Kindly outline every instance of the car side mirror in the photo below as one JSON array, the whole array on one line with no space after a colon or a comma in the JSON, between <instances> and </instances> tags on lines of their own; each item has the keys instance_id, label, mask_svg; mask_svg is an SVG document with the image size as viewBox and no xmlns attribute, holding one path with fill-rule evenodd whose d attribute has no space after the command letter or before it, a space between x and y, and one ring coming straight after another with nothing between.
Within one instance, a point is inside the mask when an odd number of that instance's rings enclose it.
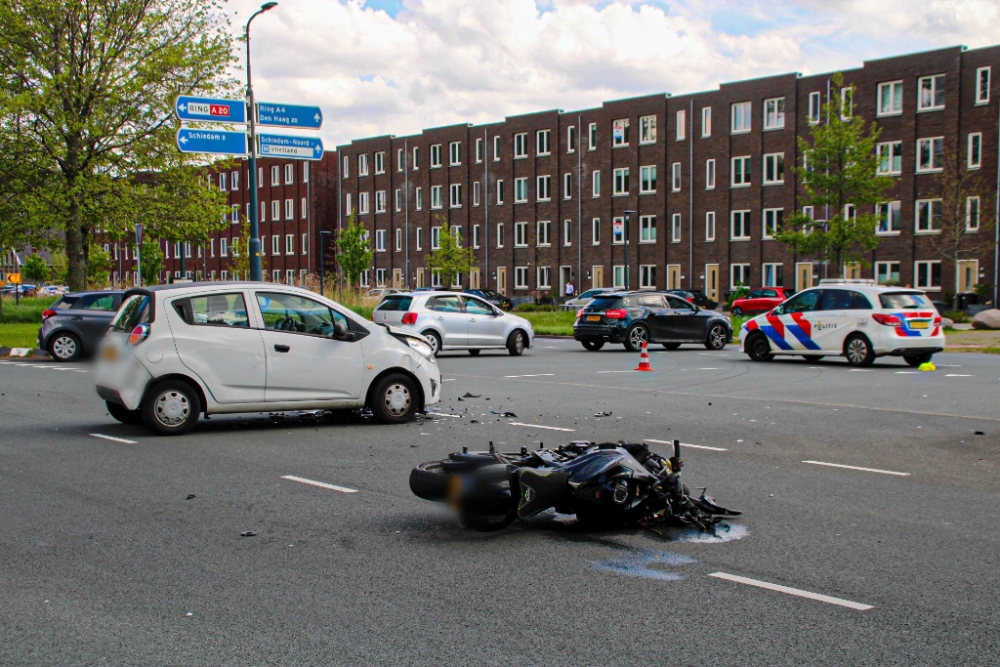
<instances>
[{"instance_id":1,"label":"car side mirror","mask_svg":"<svg viewBox=\"0 0 1000 667\"><path fill-rule=\"evenodd\" d=\"M334 322L334 331L333 338L337 340L346 340L348 332L346 327L343 323L339 322Z\"/></svg>"}]
</instances>

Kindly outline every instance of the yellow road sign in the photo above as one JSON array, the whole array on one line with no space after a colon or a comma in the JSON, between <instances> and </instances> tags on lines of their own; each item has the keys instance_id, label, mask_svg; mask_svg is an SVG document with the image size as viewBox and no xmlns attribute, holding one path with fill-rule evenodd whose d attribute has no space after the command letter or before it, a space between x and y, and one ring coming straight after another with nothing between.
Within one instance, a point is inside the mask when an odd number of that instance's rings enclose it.
<instances>
[{"instance_id":1,"label":"yellow road sign","mask_svg":"<svg viewBox=\"0 0 1000 667\"><path fill-rule=\"evenodd\" d=\"M6 276L6 283L19 284L22 282L20 273L8 273Z\"/></svg>"}]
</instances>

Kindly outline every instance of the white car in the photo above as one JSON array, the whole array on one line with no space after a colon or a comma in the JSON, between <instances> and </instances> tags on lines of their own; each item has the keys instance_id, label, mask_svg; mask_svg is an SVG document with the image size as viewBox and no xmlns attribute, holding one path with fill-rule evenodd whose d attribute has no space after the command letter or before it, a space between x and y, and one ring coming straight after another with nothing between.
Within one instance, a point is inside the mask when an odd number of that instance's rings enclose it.
<instances>
[{"instance_id":1,"label":"white car","mask_svg":"<svg viewBox=\"0 0 1000 667\"><path fill-rule=\"evenodd\" d=\"M534 332L531 323L526 319L504 311L476 296L462 293L434 291L415 292L389 295L375 309L372 316L374 322L403 328L419 334L428 340L435 354L445 350L468 350L474 357L483 349L507 349L510 355L518 356L533 344Z\"/></svg>"},{"instance_id":2,"label":"white car","mask_svg":"<svg viewBox=\"0 0 1000 667\"><path fill-rule=\"evenodd\" d=\"M769 361L776 355L800 355L813 361L826 356L845 356L851 366L869 366L880 356L900 356L913 367L931 360L933 354L944 350L945 344L941 316L924 292L914 289L874 285L873 280L821 280L818 287L803 290L770 311L747 321L740 330L740 348L754 361Z\"/></svg>"},{"instance_id":3,"label":"white car","mask_svg":"<svg viewBox=\"0 0 1000 667\"><path fill-rule=\"evenodd\" d=\"M158 434L177 434L189 430L202 414L370 407L376 418L387 424L410 421L418 410L441 401L440 374L432 349L424 339L409 332L371 324L340 305L304 289L277 284L250 282L167 285L129 290L100 347L96 372L97 393L105 400L110 414L122 423L143 423Z\"/></svg>"}]
</instances>

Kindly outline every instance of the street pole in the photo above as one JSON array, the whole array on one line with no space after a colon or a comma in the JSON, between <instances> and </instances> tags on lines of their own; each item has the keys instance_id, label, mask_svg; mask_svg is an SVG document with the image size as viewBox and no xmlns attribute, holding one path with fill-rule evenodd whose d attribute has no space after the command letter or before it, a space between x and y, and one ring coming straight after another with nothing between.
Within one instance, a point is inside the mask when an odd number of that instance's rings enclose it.
<instances>
[{"instance_id":1,"label":"street pole","mask_svg":"<svg viewBox=\"0 0 1000 667\"><path fill-rule=\"evenodd\" d=\"M137 286L142 286L141 265L141 248L143 229L143 224L138 222L135 226L136 250L135 254L136 258Z\"/></svg>"},{"instance_id":2,"label":"street pole","mask_svg":"<svg viewBox=\"0 0 1000 667\"><path fill-rule=\"evenodd\" d=\"M332 236L332 231L320 231L319 233L319 251L320 255L319 259L320 285L320 295L325 297L325 254L326 244L324 240L324 235Z\"/></svg>"},{"instance_id":3,"label":"street pole","mask_svg":"<svg viewBox=\"0 0 1000 667\"><path fill-rule=\"evenodd\" d=\"M250 198L250 235L248 252L250 253L250 280L255 281L262 281L262 270L260 254L259 219L257 188L256 142L255 135L255 105L252 81L250 54L250 25L255 17L275 7L278 2L266 2L251 16L246 25L245 32L247 71L247 94L250 136L250 155L249 176Z\"/></svg>"},{"instance_id":4,"label":"street pole","mask_svg":"<svg viewBox=\"0 0 1000 667\"><path fill-rule=\"evenodd\" d=\"M625 266L624 268L625 288L627 292L630 288L630 277L628 257L629 232L630 222L630 215L637 212L633 210L626 210L622 212L625 214L623 235L624 249L624 256Z\"/></svg>"}]
</instances>

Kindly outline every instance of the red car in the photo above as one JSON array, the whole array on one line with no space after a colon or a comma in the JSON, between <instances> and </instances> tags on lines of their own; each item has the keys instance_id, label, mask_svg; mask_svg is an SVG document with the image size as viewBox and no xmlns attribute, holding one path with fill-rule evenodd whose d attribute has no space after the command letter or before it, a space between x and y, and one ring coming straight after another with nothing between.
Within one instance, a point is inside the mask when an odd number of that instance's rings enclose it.
<instances>
[{"instance_id":1,"label":"red car","mask_svg":"<svg viewBox=\"0 0 1000 667\"><path fill-rule=\"evenodd\" d=\"M779 305L793 294L794 290L781 287L767 287L753 289L743 297L733 301L731 313L736 316L766 312Z\"/></svg>"}]
</instances>

